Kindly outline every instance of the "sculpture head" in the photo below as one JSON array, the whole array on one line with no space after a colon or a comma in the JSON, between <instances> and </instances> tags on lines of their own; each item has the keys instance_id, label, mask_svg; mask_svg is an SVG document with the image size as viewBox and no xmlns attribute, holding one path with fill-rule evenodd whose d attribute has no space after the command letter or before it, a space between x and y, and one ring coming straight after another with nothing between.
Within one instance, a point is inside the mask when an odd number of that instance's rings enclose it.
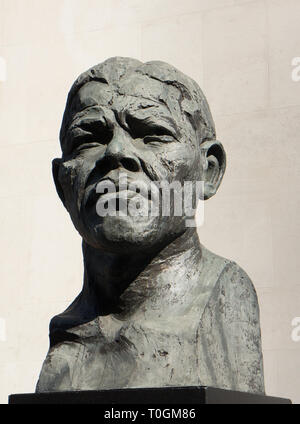
<instances>
[{"instance_id":1,"label":"sculpture head","mask_svg":"<svg viewBox=\"0 0 300 424\"><path fill-rule=\"evenodd\" d=\"M99 182L108 179L118 184L119 174L126 174L129 183L142 182L148 187L151 181L180 181L204 181L204 198L208 199L215 194L221 182L225 169L225 153L222 146L216 139L214 124L206 99L198 85L191 79L164 62L149 62L144 64L136 60L127 58L112 58L88 70L77 79L70 90L63 119L60 135L62 158L53 160L53 174L58 193L70 215L75 226L87 244L96 248L112 252L132 252L141 250L150 251L164 245L185 231L185 216L174 216L172 204L170 216L108 216L102 217L97 214L96 205L99 195L95 192ZM151 199L143 198L143 202L150 205ZM123 193L117 192L114 197L120 197Z\"/></svg>"}]
</instances>

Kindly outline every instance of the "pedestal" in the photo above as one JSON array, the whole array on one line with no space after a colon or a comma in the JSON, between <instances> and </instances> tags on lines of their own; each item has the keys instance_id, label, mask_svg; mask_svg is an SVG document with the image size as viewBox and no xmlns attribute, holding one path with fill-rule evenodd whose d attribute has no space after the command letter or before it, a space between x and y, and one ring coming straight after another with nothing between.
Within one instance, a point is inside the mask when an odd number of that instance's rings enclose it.
<instances>
[{"instance_id":1,"label":"pedestal","mask_svg":"<svg viewBox=\"0 0 300 424\"><path fill-rule=\"evenodd\" d=\"M57 392L34 394L15 394L9 396L9 404L87 404L110 405L132 404L147 405L177 405L175 404L186 405L219 404L291 404L290 400L282 398L266 396L234 391L202 386L197 387L176 387L154 388L121 389L115 390L87 391L65 392Z\"/></svg>"}]
</instances>

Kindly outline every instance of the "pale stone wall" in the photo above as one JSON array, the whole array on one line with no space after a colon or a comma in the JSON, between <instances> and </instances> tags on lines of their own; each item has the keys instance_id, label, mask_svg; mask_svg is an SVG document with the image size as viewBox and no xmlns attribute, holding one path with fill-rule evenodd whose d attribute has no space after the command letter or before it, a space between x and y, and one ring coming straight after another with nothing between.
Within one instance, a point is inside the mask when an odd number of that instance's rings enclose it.
<instances>
[{"instance_id":1,"label":"pale stone wall","mask_svg":"<svg viewBox=\"0 0 300 424\"><path fill-rule=\"evenodd\" d=\"M201 241L215 252L238 262L252 278L258 293L261 309L261 318L267 394L290 397L300 404L300 342L291 340L292 319L300 315L299 245L300 169L300 83L292 80L292 59L300 55L300 40L299 36L300 0L0 0L0 57L5 59L7 67L6 81L0 83L0 223L1 227L0 366L0 402L5 403L9 393L32 392L48 347L48 324L51 317L65 308L81 289L82 267L80 240L56 195L51 176L51 159L59 154L58 133L68 89L77 75L89 67L112 56L130 56L144 61L160 59L171 63L198 81L206 93L216 122L218 137L224 144L228 155L228 168L223 184L217 196L206 204L204 226L199 229Z\"/></svg>"}]
</instances>

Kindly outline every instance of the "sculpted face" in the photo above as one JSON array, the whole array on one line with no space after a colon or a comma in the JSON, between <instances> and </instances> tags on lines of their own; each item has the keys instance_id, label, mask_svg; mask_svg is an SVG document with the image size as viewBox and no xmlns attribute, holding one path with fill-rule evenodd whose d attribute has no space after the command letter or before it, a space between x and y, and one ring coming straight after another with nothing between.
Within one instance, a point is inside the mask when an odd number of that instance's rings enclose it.
<instances>
[{"instance_id":1,"label":"sculpted face","mask_svg":"<svg viewBox=\"0 0 300 424\"><path fill-rule=\"evenodd\" d=\"M72 100L70 118L67 124L63 142L63 159L54 161L54 174L58 191L69 213L74 224L86 243L96 248L112 252L154 249L169 242L185 231L185 221L184 216L177 217L172 214L173 206L171 202L171 216L132 216L99 216L96 210L96 204L101 195L95 191L99 182L109 180L116 184L117 192L111 196L121 200L126 190L118 191L119 174L126 175L129 184L142 182L149 188L151 181L193 181L205 179L208 171L207 150L200 148L199 136L180 107L181 93L175 86L166 84L137 73L130 73L113 86L97 81L90 81L81 86ZM128 199L134 196L150 209L152 200L139 194L126 191Z\"/></svg>"}]
</instances>

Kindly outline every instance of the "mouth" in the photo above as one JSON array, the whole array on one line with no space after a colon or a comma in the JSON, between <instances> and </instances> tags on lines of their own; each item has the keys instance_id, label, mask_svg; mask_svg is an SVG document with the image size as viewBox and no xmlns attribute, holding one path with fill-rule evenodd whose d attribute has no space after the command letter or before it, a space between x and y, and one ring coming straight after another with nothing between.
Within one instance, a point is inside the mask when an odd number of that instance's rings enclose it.
<instances>
[{"instance_id":1,"label":"mouth","mask_svg":"<svg viewBox=\"0 0 300 424\"><path fill-rule=\"evenodd\" d=\"M84 207L88 213L92 209L96 209L97 202L101 199L101 203L106 204L111 200L115 200L116 211L120 211L122 207L126 206L129 200L135 197L140 196L145 202L145 199L149 201L153 200L152 192L148 188L144 190L141 190L137 187L140 182L136 182L137 184L136 190L131 189L124 185L120 184L116 182L109 178L105 178L97 183L92 185L86 189ZM105 188L107 181L113 185L109 186L115 188L112 190ZM130 181L131 185L135 183L135 181ZM102 189L101 186L102 182L103 184Z\"/></svg>"}]
</instances>

